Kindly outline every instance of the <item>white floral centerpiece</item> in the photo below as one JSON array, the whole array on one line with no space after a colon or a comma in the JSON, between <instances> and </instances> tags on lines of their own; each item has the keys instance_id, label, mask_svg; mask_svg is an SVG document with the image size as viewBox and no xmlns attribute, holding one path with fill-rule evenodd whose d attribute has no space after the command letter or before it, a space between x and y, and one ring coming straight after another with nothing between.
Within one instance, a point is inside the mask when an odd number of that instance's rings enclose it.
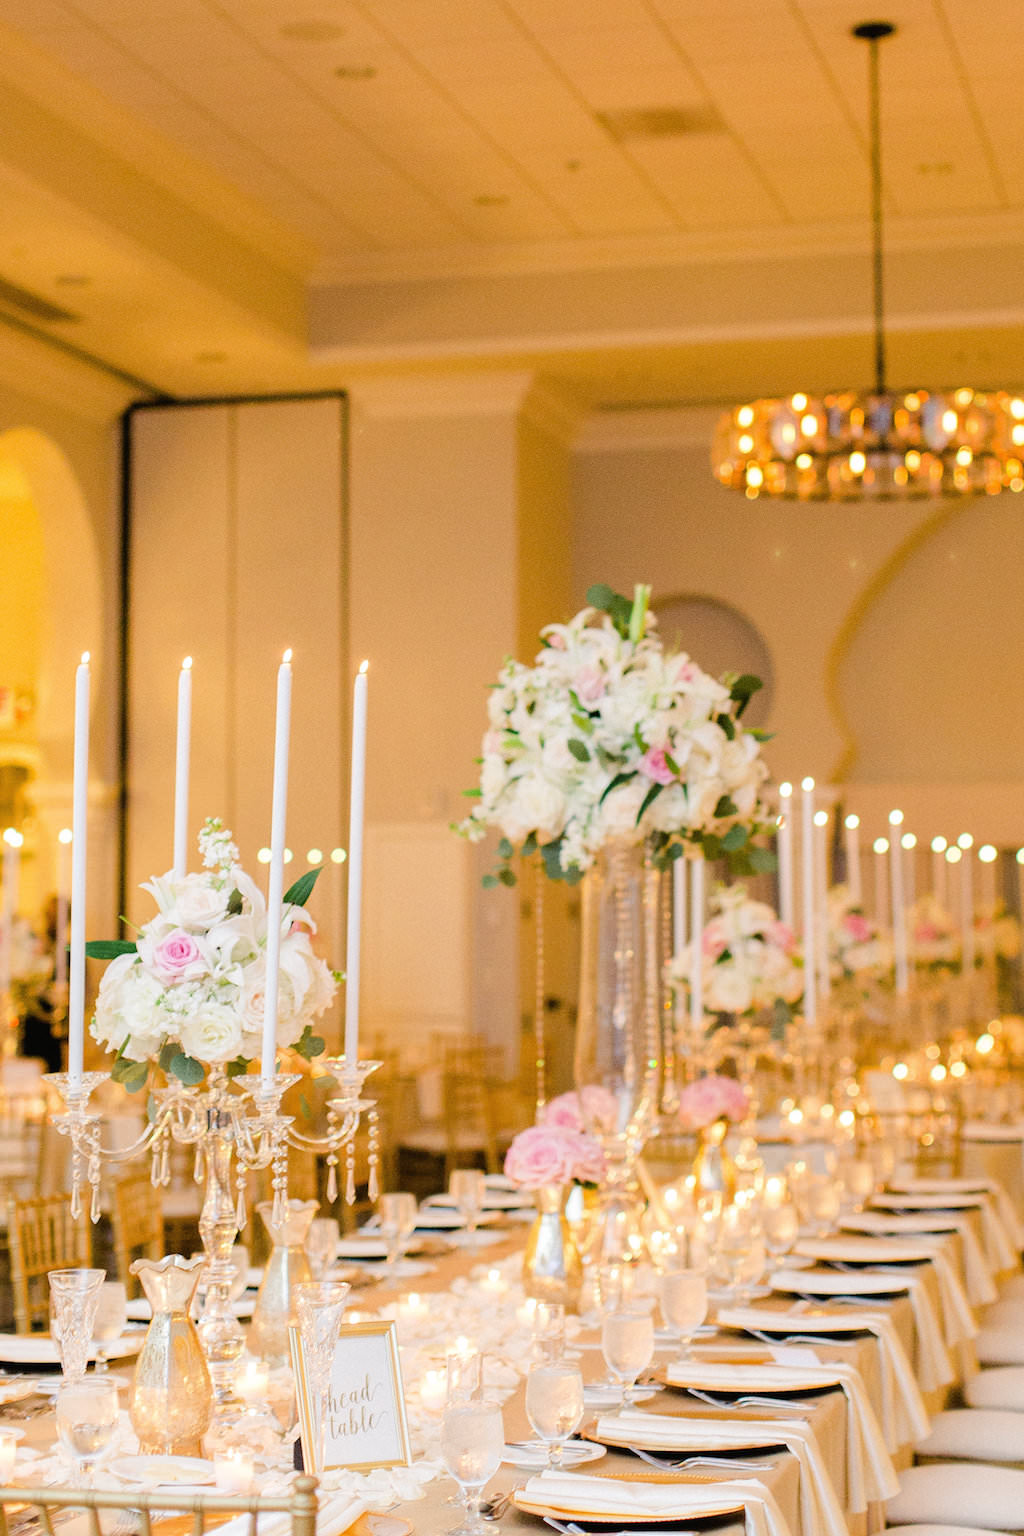
<instances>
[{"instance_id":1,"label":"white floral centerpiece","mask_svg":"<svg viewBox=\"0 0 1024 1536\"><path fill-rule=\"evenodd\" d=\"M952 917L941 905L931 893L925 893L908 909L907 926L910 945L910 958L915 965L922 969L937 971L945 970L956 971L960 964L960 933Z\"/></svg>"},{"instance_id":2,"label":"white floral centerpiece","mask_svg":"<svg viewBox=\"0 0 1024 1536\"><path fill-rule=\"evenodd\" d=\"M891 947L877 923L866 915L858 904L854 902L847 885L836 885L829 890L827 901L829 956L831 974L836 979L852 980L867 973L880 974L892 966Z\"/></svg>"},{"instance_id":3,"label":"white floral centerpiece","mask_svg":"<svg viewBox=\"0 0 1024 1536\"><path fill-rule=\"evenodd\" d=\"M710 901L713 914L702 932L702 987L704 1008L707 1012L747 1016L770 1009L785 1020L803 993L803 969L794 933L768 904L749 898L742 883L716 890ZM693 958L691 945L686 945L668 964L668 982L676 992L689 999Z\"/></svg>"},{"instance_id":4,"label":"white floral centerpiece","mask_svg":"<svg viewBox=\"0 0 1024 1536\"><path fill-rule=\"evenodd\" d=\"M976 964L990 958L1014 960L1021 952L1021 930L1019 921L1001 901L979 910L974 914L974 932Z\"/></svg>"},{"instance_id":5,"label":"white floral centerpiece","mask_svg":"<svg viewBox=\"0 0 1024 1536\"><path fill-rule=\"evenodd\" d=\"M153 1063L185 1084L201 1082L207 1066L222 1068L229 1077L243 1074L260 1051L263 1026L267 916L264 894L240 866L238 850L220 819L208 819L198 837L204 871L176 878L168 873L142 885L157 903L157 915L139 929L136 940L91 943L87 953L110 961L100 984L91 1030L94 1039L117 1055L111 1075L133 1092L144 1087ZM304 909L319 871L309 871L284 896L280 957L277 1044L309 1058L324 1052L324 1041L313 1033L312 1023L333 1002L338 978L313 950L314 921Z\"/></svg>"},{"instance_id":6,"label":"white floral centerpiece","mask_svg":"<svg viewBox=\"0 0 1024 1536\"><path fill-rule=\"evenodd\" d=\"M772 868L773 855L750 842L759 811L759 787L768 774L761 756L762 732L742 726L741 715L760 681L748 675L715 680L684 653L665 649L648 608L650 588L638 585L632 602L602 585L588 591L588 605L566 624L550 624L541 633L542 648L532 665L507 660L488 699L489 728L483 740L480 787L467 792L478 802L459 830L476 841L491 827L500 830L499 868L485 883L515 884L512 855L540 850L548 876L578 882L608 839L626 837L638 843L648 839L661 868L688 848L709 858L727 857L740 869Z\"/></svg>"}]
</instances>

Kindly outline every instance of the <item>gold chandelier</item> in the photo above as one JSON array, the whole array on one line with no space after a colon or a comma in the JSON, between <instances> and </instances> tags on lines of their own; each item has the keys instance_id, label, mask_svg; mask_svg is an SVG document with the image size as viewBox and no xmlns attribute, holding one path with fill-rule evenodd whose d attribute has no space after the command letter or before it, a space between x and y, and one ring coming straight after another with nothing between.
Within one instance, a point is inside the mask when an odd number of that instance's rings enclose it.
<instances>
[{"instance_id":1,"label":"gold chandelier","mask_svg":"<svg viewBox=\"0 0 1024 1536\"><path fill-rule=\"evenodd\" d=\"M713 471L720 482L749 496L805 500L911 499L932 496L1024 491L1024 397L1002 390L982 392L966 386L947 392L920 389L893 392L886 385L882 179L878 51L881 40L896 32L889 22L866 22L854 28L852 36L868 42L872 216L875 383L871 392L848 390L819 397L799 392L786 399L762 399L730 409L718 422L712 454Z\"/></svg>"}]
</instances>

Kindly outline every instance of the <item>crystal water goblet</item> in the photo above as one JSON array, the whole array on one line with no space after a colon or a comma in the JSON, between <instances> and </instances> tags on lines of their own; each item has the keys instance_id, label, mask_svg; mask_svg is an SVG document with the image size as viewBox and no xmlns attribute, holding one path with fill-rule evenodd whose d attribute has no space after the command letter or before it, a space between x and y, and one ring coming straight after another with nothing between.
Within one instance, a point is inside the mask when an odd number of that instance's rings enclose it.
<instances>
[{"instance_id":1,"label":"crystal water goblet","mask_svg":"<svg viewBox=\"0 0 1024 1536\"><path fill-rule=\"evenodd\" d=\"M814 1229L814 1235L818 1238L826 1238L832 1233L841 1211L841 1183L829 1174L812 1174L806 1181L803 1188L804 1204L807 1219Z\"/></svg>"},{"instance_id":2,"label":"crystal water goblet","mask_svg":"<svg viewBox=\"0 0 1024 1536\"><path fill-rule=\"evenodd\" d=\"M450 1405L472 1401L478 1397L481 1389L483 1370L483 1357L479 1350L470 1347L462 1350L451 1351L446 1354L446 1404Z\"/></svg>"},{"instance_id":3,"label":"crystal water goblet","mask_svg":"<svg viewBox=\"0 0 1024 1536\"><path fill-rule=\"evenodd\" d=\"M452 1171L449 1183L449 1192L463 1218L469 1238L470 1246L475 1245L477 1228L486 1192L485 1174L477 1169L457 1169Z\"/></svg>"},{"instance_id":4,"label":"crystal water goblet","mask_svg":"<svg viewBox=\"0 0 1024 1536\"><path fill-rule=\"evenodd\" d=\"M708 1305L707 1282L704 1272L696 1269L678 1268L665 1271L659 1278L659 1305L666 1328L672 1333L678 1360L686 1359L690 1352L694 1335L706 1318Z\"/></svg>"},{"instance_id":5,"label":"crystal water goblet","mask_svg":"<svg viewBox=\"0 0 1024 1536\"><path fill-rule=\"evenodd\" d=\"M578 1429L584 1415L584 1386L581 1372L577 1366L565 1361L545 1361L533 1366L527 1376L525 1398L526 1413L534 1432L546 1444L549 1467L555 1469L562 1465L565 1442Z\"/></svg>"},{"instance_id":6,"label":"crystal water goblet","mask_svg":"<svg viewBox=\"0 0 1024 1536\"><path fill-rule=\"evenodd\" d=\"M601 1346L606 1365L621 1388L623 1406L632 1405L637 1378L650 1363L654 1352L654 1333L653 1320L650 1310L634 1306L608 1312L603 1319Z\"/></svg>"},{"instance_id":7,"label":"crystal water goblet","mask_svg":"<svg viewBox=\"0 0 1024 1536\"><path fill-rule=\"evenodd\" d=\"M295 1313L304 1352L315 1421L316 1445L314 1449L317 1470L321 1469L323 1461L323 1406L329 1383L334 1350L351 1287L344 1281L314 1280L295 1283L292 1293L294 1299Z\"/></svg>"},{"instance_id":8,"label":"crystal water goblet","mask_svg":"<svg viewBox=\"0 0 1024 1536\"><path fill-rule=\"evenodd\" d=\"M72 1268L47 1272L50 1291L50 1331L59 1352L65 1382L79 1381L85 1374L100 1288L106 1280L106 1271L98 1269Z\"/></svg>"},{"instance_id":9,"label":"crystal water goblet","mask_svg":"<svg viewBox=\"0 0 1024 1536\"><path fill-rule=\"evenodd\" d=\"M95 1374L104 1374L108 1369L108 1355L106 1347L117 1341L124 1332L127 1320L127 1295L124 1283L117 1281L104 1281L99 1289L92 1329L92 1346L96 1359Z\"/></svg>"},{"instance_id":10,"label":"crystal water goblet","mask_svg":"<svg viewBox=\"0 0 1024 1536\"><path fill-rule=\"evenodd\" d=\"M407 1192L390 1192L379 1195L378 1212L381 1234L387 1246L386 1271L391 1278L403 1273L401 1262L408 1242L415 1228L418 1215L418 1204L414 1195Z\"/></svg>"},{"instance_id":11,"label":"crystal water goblet","mask_svg":"<svg viewBox=\"0 0 1024 1536\"><path fill-rule=\"evenodd\" d=\"M335 1261L340 1237L340 1228L336 1218L322 1217L312 1220L307 1236L305 1247L314 1280L323 1280Z\"/></svg>"},{"instance_id":12,"label":"crystal water goblet","mask_svg":"<svg viewBox=\"0 0 1024 1536\"><path fill-rule=\"evenodd\" d=\"M561 1358L565 1351L566 1321L565 1308L563 1303L539 1301L536 1306L533 1319L533 1342L535 1352L539 1360L553 1362Z\"/></svg>"},{"instance_id":13,"label":"crystal water goblet","mask_svg":"<svg viewBox=\"0 0 1024 1536\"><path fill-rule=\"evenodd\" d=\"M785 1199L775 1203L765 1203L762 1208L761 1218L767 1252L774 1270L781 1268L797 1239L799 1228L799 1218L797 1210L791 1200Z\"/></svg>"},{"instance_id":14,"label":"crystal water goblet","mask_svg":"<svg viewBox=\"0 0 1024 1536\"><path fill-rule=\"evenodd\" d=\"M117 1382L107 1375L69 1382L60 1389L56 1397L56 1422L58 1438L62 1447L75 1462L76 1469L75 1486L91 1486L93 1467L113 1441L119 1422L119 1408Z\"/></svg>"},{"instance_id":15,"label":"crystal water goblet","mask_svg":"<svg viewBox=\"0 0 1024 1536\"><path fill-rule=\"evenodd\" d=\"M464 1505L465 1520L450 1536L482 1536L485 1530L480 1513L480 1500L485 1485L498 1469L504 1449L504 1425L500 1407L480 1401L452 1403L446 1407L441 1427L441 1452L446 1469L458 1484Z\"/></svg>"}]
</instances>

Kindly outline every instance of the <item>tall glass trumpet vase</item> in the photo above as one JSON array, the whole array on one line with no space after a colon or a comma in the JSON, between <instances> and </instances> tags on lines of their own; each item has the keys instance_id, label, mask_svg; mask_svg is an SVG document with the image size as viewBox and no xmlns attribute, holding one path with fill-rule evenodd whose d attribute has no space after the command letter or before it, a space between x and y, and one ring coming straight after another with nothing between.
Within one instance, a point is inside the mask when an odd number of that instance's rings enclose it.
<instances>
[{"instance_id":1,"label":"tall glass trumpet vase","mask_svg":"<svg viewBox=\"0 0 1024 1536\"><path fill-rule=\"evenodd\" d=\"M639 1233L642 1207L635 1186L635 1167L656 1116L662 1056L657 964L650 963L649 946L658 940L657 924L648 923L644 896L649 900L651 885L643 844L616 837L607 843L583 881L580 995L575 1061L575 1078L586 1129L599 1140L604 1154L602 1258L609 1261L630 1256L635 1246L629 1240Z\"/></svg>"}]
</instances>

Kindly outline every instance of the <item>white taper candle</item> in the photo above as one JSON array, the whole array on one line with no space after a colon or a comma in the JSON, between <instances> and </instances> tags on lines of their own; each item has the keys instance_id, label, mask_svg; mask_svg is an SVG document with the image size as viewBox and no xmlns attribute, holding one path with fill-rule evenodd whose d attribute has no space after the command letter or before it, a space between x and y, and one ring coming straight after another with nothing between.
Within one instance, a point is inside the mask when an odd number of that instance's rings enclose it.
<instances>
[{"instance_id":1,"label":"white taper candle","mask_svg":"<svg viewBox=\"0 0 1024 1536\"><path fill-rule=\"evenodd\" d=\"M780 815L777 826L778 883L779 891L779 914L782 922L791 928L795 927L793 856L793 836L792 783L784 782L779 785Z\"/></svg>"},{"instance_id":2,"label":"white taper candle","mask_svg":"<svg viewBox=\"0 0 1024 1536\"><path fill-rule=\"evenodd\" d=\"M673 892L673 922L672 931L673 955L679 955L685 947L687 930L687 861L683 856L674 861L672 868L673 878L672 888Z\"/></svg>"},{"instance_id":3,"label":"white taper candle","mask_svg":"<svg viewBox=\"0 0 1024 1536\"><path fill-rule=\"evenodd\" d=\"M178 681L173 838L173 874L177 880L186 874L189 805L192 690L192 657L186 657L182 663Z\"/></svg>"},{"instance_id":4,"label":"white taper candle","mask_svg":"<svg viewBox=\"0 0 1024 1536\"><path fill-rule=\"evenodd\" d=\"M872 845L875 856L874 874L875 878L875 905L874 916L879 927L884 930L889 924L888 881L888 874L886 860L889 850L889 841L884 838L877 838Z\"/></svg>"},{"instance_id":5,"label":"white taper candle","mask_svg":"<svg viewBox=\"0 0 1024 1536\"><path fill-rule=\"evenodd\" d=\"M963 955L963 971L968 975L972 975L975 958L974 907L973 840L970 834L962 834L958 839L958 846L962 849L960 896Z\"/></svg>"},{"instance_id":6,"label":"white taper candle","mask_svg":"<svg viewBox=\"0 0 1024 1536\"><path fill-rule=\"evenodd\" d=\"M947 902L947 862L945 856L948 845L946 837L937 836L932 839L931 845L932 859L932 894L937 904L941 907L945 907Z\"/></svg>"},{"instance_id":7,"label":"white taper candle","mask_svg":"<svg viewBox=\"0 0 1024 1536\"><path fill-rule=\"evenodd\" d=\"M814 817L815 852L816 916L818 941L816 945L818 960L817 967L822 994L827 998L831 987L829 956L828 912L828 859L829 813L825 810L818 810Z\"/></svg>"},{"instance_id":8,"label":"white taper candle","mask_svg":"<svg viewBox=\"0 0 1024 1536\"><path fill-rule=\"evenodd\" d=\"M897 993L905 996L909 989L909 975L904 880L904 863L900 828L903 821L903 811L893 810L889 816L891 835L889 840L893 942Z\"/></svg>"},{"instance_id":9,"label":"white taper candle","mask_svg":"<svg viewBox=\"0 0 1024 1536\"><path fill-rule=\"evenodd\" d=\"M86 888L90 711L90 686L89 653L85 652L76 671L75 688L72 831L72 857L68 1026L68 1072L73 1083L81 1082L84 1058Z\"/></svg>"},{"instance_id":10,"label":"white taper candle","mask_svg":"<svg viewBox=\"0 0 1024 1536\"><path fill-rule=\"evenodd\" d=\"M816 1024L817 1006L817 988L816 925L815 918L816 896L814 833L814 778L807 777L802 780L801 862L802 866L804 981L804 1016L808 1025Z\"/></svg>"},{"instance_id":11,"label":"white taper candle","mask_svg":"<svg viewBox=\"0 0 1024 1536\"><path fill-rule=\"evenodd\" d=\"M264 997L264 1013L261 1052L261 1084L264 1090L270 1090L275 1073L277 1042L277 1023L288 781L292 676L290 648L284 654L277 678L272 808L267 905L266 971Z\"/></svg>"},{"instance_id":12,"label":"white taper candle","mask_svg":"<svg viewBox=\"0 0 1024 1536\"><path fill-rule=\"evenodd\" d=\"M860 824L859 817L854 814L846 815L844 824L846 860L847 867L846 880L851 902L855 907L861 907L863 899L860 854L859 830Z\"/></svg>"},{"instance_id":13,"label":"white taper candle","mask_svg":"<svg viewBox=\"0 0 1024 1536\"><path fill-rule=\"evenodd\" d=\"M690 1017L695 1037L698 1031L703 1031L704 1010L703 1005L703 943L705 864L703 857L699 857L690 862Z\"/></svg>"},{"instance_id":14,"label":"white taper candle","mask_svg":"<svg viewBox=\"0 0 1024 1536\"><path fill-rule=\"evenodd\" d=\"M67 850L72 840L71 828L62 828L58 834L56 862L56 911L55 934L55 982L62 987L67 984L68 904L68 859Z\"/></svg>"},{"instance_id":15,"label":"white taper candle","mask_svg":"<svg viewBox=\"0 0 1024 1536\"><path fill-rule=\"evenodd\" d=\"M353 1067L358 1058L362 882L363 876L363 848L368 680L368 661L364 660L359 667L354 686L352 729L347 908L345 1019L344 1051L347 1064Z\"/></svg>"}]
</instances>

